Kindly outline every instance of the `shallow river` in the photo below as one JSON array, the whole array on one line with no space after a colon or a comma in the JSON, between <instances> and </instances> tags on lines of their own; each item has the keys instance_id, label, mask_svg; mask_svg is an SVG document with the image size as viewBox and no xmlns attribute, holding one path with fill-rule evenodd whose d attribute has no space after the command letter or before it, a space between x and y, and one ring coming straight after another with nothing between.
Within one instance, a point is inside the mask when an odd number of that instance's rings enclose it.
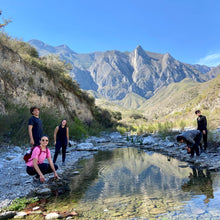
<instances>
[{"instance_id":1,"label":"shallow river","mask_svg":"<svg viewBox=\"0 0 220 220\"><path fill-rule=\"evenodd\" d=\"M71 182L69 186L70 190L68 194L51 198L46 207L47 211L62 211L60 212L75 210L79 213L79 217L74 217L74 219L150 219L158 218L159 219L220 219L220 177L219 173L210 173L209 171L187 166L187 164L157 153L147 152L134 148L122 148L111 151L99 152L89 159L80 162L77 168L81 175L73 175L73 170L70 170L65 174L68 175Z\"/></svg>"}]
</instances>

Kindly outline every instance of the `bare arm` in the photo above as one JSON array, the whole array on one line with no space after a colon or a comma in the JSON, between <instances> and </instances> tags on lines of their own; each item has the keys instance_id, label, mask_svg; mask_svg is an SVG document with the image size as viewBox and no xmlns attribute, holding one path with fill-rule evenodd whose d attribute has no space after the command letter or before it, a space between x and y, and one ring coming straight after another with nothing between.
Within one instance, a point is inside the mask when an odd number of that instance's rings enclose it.
<instances>
[{"instance_id":1,"label":"bare arm","mask_svg":"<svg viewBox=\"0 0 220 220\"><path fill-rule=\"evenodd\" d=\"M33 161L33 165L36 171L39 175L40 176L40 180L41 182L45 182L45 178L40 169L38 165L38 159L34 158Z\"/></svg>"},{"instance_id":2,"label":"bare arm","mask_svg":"<svg viewBox=\"0 0 220 220\"><path fill-rule=\"evenodd\" d=\"M28 132L30 139L30 144L33 145L34 145L34 141L32 133L33 125L28 125Z\"/></svg>"},{"instance_id":3,"label":"bare arm","mask_svg":"<svg viewBox=\"0 0 220 220\"><path fill-rule=\"evenodd\" d=\"M67 126L66 131L67 135L66 133L67 136L67 145L69 142L69 128Z\"/></svg>"},{"instance_id":4,"label":"bare arm","mask_svg":"<svg viewBox=\"0 0 220 220\"><path fill-rule=\"evenodd\" d=\"M59 127L57 126L54 131L54 145L56 145L56 138Z\"/></svg>"}]
</instances>

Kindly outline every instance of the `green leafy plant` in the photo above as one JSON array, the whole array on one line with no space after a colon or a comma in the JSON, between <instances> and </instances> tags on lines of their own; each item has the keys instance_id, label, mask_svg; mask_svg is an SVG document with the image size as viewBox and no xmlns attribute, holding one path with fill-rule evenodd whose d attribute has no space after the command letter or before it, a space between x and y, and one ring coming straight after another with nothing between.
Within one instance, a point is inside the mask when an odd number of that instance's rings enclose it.
<instances>
[{"instance_id":1,"label":"green leafy plant","mask_svg":"<svg viewBox=\"0 0 220 220\"><path fill-rule=\"evenodd\" d=\"M25 197L21 198L17 198L14 200L13 201L11 205L6 208L6 210L15 211L20 211L24 209L26 209L24 208L28 205L27 204L33 203L38 201L38 199L36 198L30 198L28 199Z\"/></svg>"},{"instance_id":2,"label":"green leafy plant","mask_svg":"<svg viewBox=\"0 0 220 220\"><path fill-rule=\"evenodd\" d=\"M74 122L70 125L69 130L70 138L71 138L78 141L79 140L85 138L87 135L86 127L85 124L76 117L74 118Z\"/></svg>"}]
</instances>

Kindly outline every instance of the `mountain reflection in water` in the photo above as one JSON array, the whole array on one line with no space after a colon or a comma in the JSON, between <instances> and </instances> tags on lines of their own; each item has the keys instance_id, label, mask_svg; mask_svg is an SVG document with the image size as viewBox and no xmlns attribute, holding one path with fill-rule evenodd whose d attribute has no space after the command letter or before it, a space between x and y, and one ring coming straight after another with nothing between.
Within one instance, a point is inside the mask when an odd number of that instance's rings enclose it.
<instances>
[{"instance_id":1,"label":"mountain reflection in water","mask_svg":"<svg viewBox=\"0 0 220 220\"><path fill-rule=\"evenodd\" d=\"M207 203L214 198L213 184L219 189L219 178L217 173L211 174L208 170L204 170L195 168L191 169L187 164L157 153L147 152L134 148L122 148L111 151L99 152L92 158L84 160L80 163L80 175L76 176L72 175L70 185L71 192L63 197L57 197L56 202L51 200L50 208L62 209L62 205L65 209L74 207L85 219L124 219L136 217L141 218L149 218L183 209L184 205L196 195L204 195L204 203ZM66 175L71 175L72 170Z\"/></svg>"}]
</instances>

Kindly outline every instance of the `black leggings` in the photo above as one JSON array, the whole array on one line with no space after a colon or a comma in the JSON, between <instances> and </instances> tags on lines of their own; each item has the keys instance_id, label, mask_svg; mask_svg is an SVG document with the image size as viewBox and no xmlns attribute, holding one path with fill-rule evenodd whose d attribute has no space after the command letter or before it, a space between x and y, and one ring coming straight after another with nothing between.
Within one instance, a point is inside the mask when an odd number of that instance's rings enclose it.
<instances>
[{"instance_id":1,"label":"black leggings","mask_svg":"<svg viewBox=\"0 0 220 220\"><path fill-rule=\"evenodd\" d=\"M43 175L45 174L52 173L53 171L48 163L41 163L43 164L38 164L39 168L43 174ZM39 175L36 171L34 167L31 167L27 166L26 170L28 174L32 176L32 175L36 175L37 178L39 178ZM58 167L55 163L54 166L55 170L59 169L58 168Z\"/></svg>"},{"instance_id":2,"label":"black leggings","mask_svg":"<svg viewBox=\"0 0 220 220\"><path fill-rule=\"evenodd\" d=\"M204 148L205 151L207 148L207 139L208 131L206 129L206 134L203 134L203 138Z\"/></svg>"},{"instance_id":3,"label":"black leggings","mask_svg":"<svg viewBox=\"0 0 220 220\"><path fill-rule=\"evenodd\" d=\"M56 161L61 148L62 146L62 162L65 162L66 154L67 142L65 141L59 141L59 139L56 143L55 149L55 153L53 159L54 164Z\"/></svg>"},{"instance_id":4,"label":"black leggings","mask_svg":"<svg viewBox=\"0 0 220 220\"><path fill-rule=\"evenodd\" d=\"M191 150L191 156L194 156L194 151L195 151L197 156L201 155L199 153L199 148L198 147L200 143L202 137L202 133L200 131L200 135L199 133L194 139L195 143L192 147Z\"/></svg>"}]
</instances>

